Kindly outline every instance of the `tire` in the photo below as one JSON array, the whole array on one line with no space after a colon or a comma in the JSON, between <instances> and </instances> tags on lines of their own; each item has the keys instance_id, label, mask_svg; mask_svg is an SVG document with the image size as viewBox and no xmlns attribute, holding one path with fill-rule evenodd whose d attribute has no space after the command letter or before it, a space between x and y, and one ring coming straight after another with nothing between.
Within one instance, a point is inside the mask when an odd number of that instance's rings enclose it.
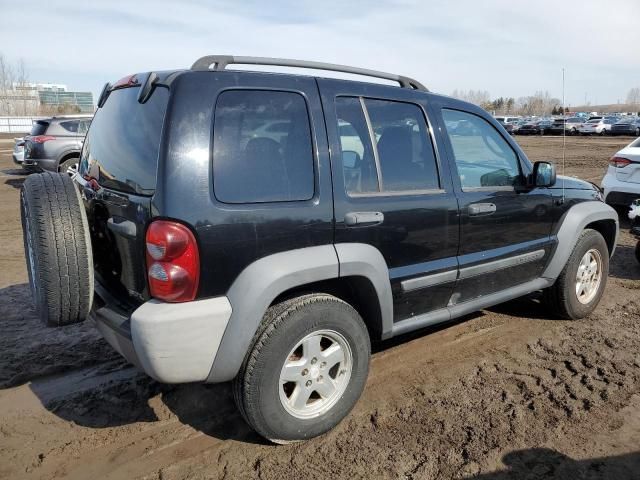
<instances>
[{"instance_id":1,"label":"tire","mask_svg":"<svg viewBox=\"0 0 640 480\"><path fill-rule=\"evenodd\" d=\"M59 166L59 173L64 173L70 175L71 175L70 168L74 170L75 171L77 171L79 162L79 157L71 157L62 162Z\"/></svg>"},{"instance_id":2,"label":"tire","mask_svg":"<svg viewBox=\"0 0 640 480\"><path fill-rule=\"evenodd\" d=\"M600 136L606 136L607 133L606 129L602 129L601 133L600 131Z\"/></svg>"},{"instance_id":3,"label":"tire","mask_svg":"<svg viewBox=\"0 0 640 480\"><path fill-rule=\"evenodd\" d=\"M370 341L366 327L356 310L347 303L329 294L312 294L291 299L268 308L239 373L234 381L234 397L239 410L246 421L258 434L275 443L287 443L305 440L321 435L336 426L351 410L359 398L365 385L368 373L370 354ZM300 345L305 338L312 346L317 338L321 349L324 342L326 348L316 355L317 361L307 357L306 349ZM337 344L344 360L331 366L331 360L323 361L321 355L335 350ZM281 377L286 376L284 368L287 363L297 371L290 376L296 381L282 382ZM321 386L338 385L332 394L323 399ZM313 392L310 397L303 397L298 409L295 405L296 393ZM326 383L327 378L337 382Z\"/></svg>"},{"instance_id":4,"label":"tire","mask_svg":"<svg viewBox=\"0 0 640 480\"><path fill-rule=\"evenodd\" d=\"M635 254L636 259L640 264L640 241L638 241L637 245L636 243Z\"/></svg>"},{"instance_id":5,"label":"tire","mask_svg":"<svg viewBox=\"0 0 640 480\"><path fill-rule=\"evenodd\" d=\"M79 193L68 174L48 173L30 175L25 181L21 190L21 213L25 254L30 285L38 316L45 325L55 327L78 323L86 319L91 308L93 295L93 264L88 225L85 210L81 203Z\"/></svg>"},{"instance_id":6,"label":"tire","mask_svg":"<svg viewBox=\"0 0 640 480\"><path fill-rule=\"evenodd\" d=\"M575 320L583 318L590 314L597 306L605 289L609 268L609 252L606 242L600 233L591 229L585 229L581 234L565 266L556 281L554 285L544 291L544 299L549 309L562 318ZM581 301L577 292L578 284L578 269L588 252L599 257L599 280L596 286L592 289L591 294L583 296Z\"/></svg>"},{"instance_id":7,"label":"tire","mask_svg":"<svg viewBox=\"0 0 640 480\"><path fill-rule=\"evenodd\" d=\"M635 136L640 136L640 128L636 128L635 132Z\"/></svg>"}]
</instances>

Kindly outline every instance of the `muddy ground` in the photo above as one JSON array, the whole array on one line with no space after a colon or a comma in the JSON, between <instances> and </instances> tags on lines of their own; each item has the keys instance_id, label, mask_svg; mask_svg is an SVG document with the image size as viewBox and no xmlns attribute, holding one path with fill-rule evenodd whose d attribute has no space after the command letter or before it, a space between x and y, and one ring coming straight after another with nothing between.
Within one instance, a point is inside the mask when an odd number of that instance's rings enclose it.
<instances>
[{"instance_id":1,"label":"muddy ground","mask_svg":"<svg viewBox=\"0 0 640 480\"><path fill-rule=\"evenodd\" d=\"M623 230L612 264L607 291L595 314L580 322L551 320L533 296L475 314L460 321L375 346L370 376L364 395L350 416L328 435L302 444L278 447L265 443L244 424L233 404L228 385L160 385L135 370L114 354L89 323L56 330L43 328L35 317L26 280L18 205L19 187L24 177L10 161L11 141L0 141L0 478L70 478L217 479L395 478L412 479L453 478L505 479L510 478L583 478L640 479L640 268L633 256L634 240ZM567 138L566 173L599 182L609 157L631 139ZM561 138L517 137L532 160L561 160Z\"/></svg>"}]
</instances>

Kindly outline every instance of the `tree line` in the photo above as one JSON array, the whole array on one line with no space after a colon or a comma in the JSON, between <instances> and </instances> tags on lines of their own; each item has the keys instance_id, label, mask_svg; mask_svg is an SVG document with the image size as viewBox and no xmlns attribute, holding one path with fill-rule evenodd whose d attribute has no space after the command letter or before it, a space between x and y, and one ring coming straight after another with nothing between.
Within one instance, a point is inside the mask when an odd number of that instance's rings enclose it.
<instances>
[{"instance_id":1,"label":"tree line","mask_svg":"<svg viewBox=\"0 0 640 480\"><path fill-rule=\"evenodd\" d=\"M533 95L516 98L510 97L500 97L492 100L488 91L482 90L456 90L450 96L473 103L494 114L509 115L520 115L524 116L537 115L561 115L570 111L568 107L563 107L561 100L552 96L546 91L537 91ZM640 87L634 87L629 90L627 96L625 105L620 105L621 109L625 110L640 111Z\"/></svg>"}]
</instances>

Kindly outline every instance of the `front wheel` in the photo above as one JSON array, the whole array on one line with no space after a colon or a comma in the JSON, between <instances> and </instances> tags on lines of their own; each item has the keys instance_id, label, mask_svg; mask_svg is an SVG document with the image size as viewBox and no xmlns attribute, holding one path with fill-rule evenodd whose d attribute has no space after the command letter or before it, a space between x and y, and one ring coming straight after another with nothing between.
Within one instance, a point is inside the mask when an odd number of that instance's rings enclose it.
<instances>
[{"instance_id":1,"label":"front wheel","mask_svg":"<svg viewBox=\"0 0 640 480\"><path fill-rule=\"evenodd\" d=\"M234 395L236 403L245 420L262 436L276 443L286 443L309 439L325 433L337 425L351 410L361 395L368 373L370 353L370 342L366 326L355 309L345 302L329 294L312 294L295 298L273 306L267 311L252 346L234 383Z\"/></svg>"},{"instance_id":2,"label":"front wheel","mask_svg":"<svg viewBox=\"0 0 640 480\"><path fill-rule=\"evenodd\" d=\"M586 317L597 307L605 288L609 269L609 254L607 244L600 233L591 229L585 229L580 236L569 259L554 285L545 290L545 302L550 309L563 318L576 320Z\"/></svg>"}]
</instances>

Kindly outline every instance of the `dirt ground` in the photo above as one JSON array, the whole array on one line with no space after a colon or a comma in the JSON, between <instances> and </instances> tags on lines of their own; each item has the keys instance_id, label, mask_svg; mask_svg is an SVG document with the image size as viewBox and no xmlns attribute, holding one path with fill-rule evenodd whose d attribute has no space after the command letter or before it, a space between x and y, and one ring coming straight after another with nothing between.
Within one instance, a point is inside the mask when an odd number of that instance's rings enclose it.
<instances>
[{"instance_id":1,"label":"dirt ground","mask_svg":"<svg viewBox=\"0 0 640 480\"><path fill-rule=\"evenodd\" d=\"M640 268L633 256L634 239L627 233L628 222L624 222L605 295L598 309L586 320L575 322L551 320L533 296L475 314L454 323L376 345L366 390L353 412L332 433L305 443L286 446L267 445L245 425L234 407L228 385L160 385L126 364L109 348L89 323L54 330L43 327L34 316L26 277L18 206L19 188L24 177L10 161L11 140L0 140L0 447L0 478L228 479L385 478L394 479L475 478L640 479ZM628 138L567 138L566 173L599 183L609 157L628 142ZM561 160L561 137L516 137L532 160Z\"/></svg>"}]
</instances>

